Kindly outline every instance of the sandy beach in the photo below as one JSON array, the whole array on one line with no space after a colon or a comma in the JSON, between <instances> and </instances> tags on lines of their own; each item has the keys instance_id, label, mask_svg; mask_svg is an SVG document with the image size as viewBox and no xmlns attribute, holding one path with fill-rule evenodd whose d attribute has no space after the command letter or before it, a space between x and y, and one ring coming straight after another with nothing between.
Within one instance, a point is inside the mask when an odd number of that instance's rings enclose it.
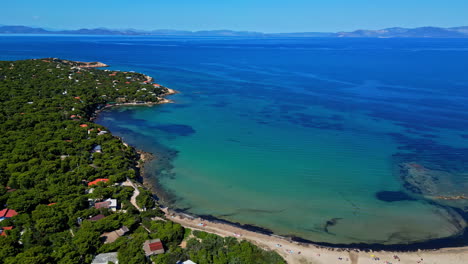
<instances>
[{"instance_id":1,"label":"sandy beach","mask_svg":"<svg viewBox=\"0 0 468 264\"><path fill-rule=\"evenodd\" d=\"M235 237L249 241L267 250L272 250L278 252L290 264L332 264L336 263L369 264L373 263L386 264L394 263L412 264L416 263L425 264L464 264L468 263L468 247L456 248L448 248L436 250L428 250L412 252L401 252L373 251L367 252L353 249L331 248L293 242L283 238L279 237L262 234L250 231L227 224L210 222L200 218L193 218L187 215L170 212L166 207L165 211L167 218L184 226L191 229L203 231L219 235L224 237L229 236Z\"/></svg>"}]
</instances>

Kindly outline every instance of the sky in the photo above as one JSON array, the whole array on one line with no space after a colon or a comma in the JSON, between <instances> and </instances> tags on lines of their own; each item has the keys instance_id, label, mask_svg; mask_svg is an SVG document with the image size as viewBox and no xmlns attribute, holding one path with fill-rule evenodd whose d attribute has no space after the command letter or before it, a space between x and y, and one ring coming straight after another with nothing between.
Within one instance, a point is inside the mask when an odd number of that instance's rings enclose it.
<instances>
[{"instance_id":1,"label":"sky","mask_svg":"<svg viewBox=\"0 0 468 264\"><path fill-rule=\"evenodd\" d=\"M103 27L118 29L133 28L147 30L155 29L206 30L225 29L247 31L257 31L269 33L288 32L326 32L349 31L360 29L378 29L390 27L408 27L431 26L449 27L456 26L468 26L468 0L275 0L84 0L75 1L61 0L12 0L3 2L0 7L0 25L21 25L42 27L56 29L70 29Z\"/></svg>"}]
</instances>

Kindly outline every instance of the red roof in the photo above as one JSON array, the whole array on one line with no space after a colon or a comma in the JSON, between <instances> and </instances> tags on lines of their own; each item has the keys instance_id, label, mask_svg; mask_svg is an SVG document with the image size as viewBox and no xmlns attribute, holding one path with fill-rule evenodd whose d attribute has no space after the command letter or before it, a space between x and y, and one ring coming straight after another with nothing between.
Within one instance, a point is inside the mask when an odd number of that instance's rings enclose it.
<instances>
[{"instance_id":1,"label":"red roof","mask_svg":"<svg viewBox=\"0 0 468 264\"><path fill-rule=\"evenodd\" d=\"M1 232L0 236L7 236L6 232L4 231L7 230L12 230L13 228L13 226L10 226L6 227L0 228L0 231L3 230L3 232Z\"/></svg>"},{"instance_id":2,"label":"red roof","mask_svg":"<svg viewBox=\"0 0 468 264\"><path fill-rule=\"evenodd\" d=\"M4 209L0 211L0 218L4 217L6 218L10 218L16 216L18 214L15 210L9 209Z\"/></svg>"},{"instance_id":3,"label":"red roof","mask_svg":"<svg viewBox=\"0 0 468 264\"><path fill-rule=\"evenodd\" d=\"M102 214L98 214L100 215L97 215L89 219L91 221L97 221L106 217Z\"/></svg>"},{"instance_id":4,"label":"red roof","mask_svg":"<svg viewBox=\"0 0 468 264\"><path fill-rule=\"evenodd\" d=\"M97 179L93 181L88 183L88 186L92 186L98 184L100 182L106 182L106 183L110 180L108 179Z\"/></svg>"},{"instance_id":5,"label":"red roof","mask_svg":"<svg viewBox=\"0 0 468 264\"><path fill-rule=\"evenodd\" d=\"M109 201L106 201L102 202L96 203L94 207L97 209L104 208L109 208L111 204L111 202Z\"/></svg>"},{"instance_id":6,"label":"red roof","mask_svg":"<svg viewBox=\"0 0 468 264\"><path fill-rule=\"evenodd\" d=\"M52 203L48 204L48 206L51 206L57 204L55 203Z\"/></svg>"},{"instance_id":7,"label":"red roof","mask_svg":"<svg viewBox=\"0 0 468 264\"><path fill-rule=\"evenodd\" d=\"M88 127L88 125L86 124L81 124L80 127Z\"/></svg>"},{"instance_id":8,"label":"red roof","mask_svg":"<svg viewBox=\"0 0 468 264\"><path fill-rule=\"evenodd\" d=\"M76 96L78 97L73 97L76 99L80 99L80 97Z\"/></svg>"},{"instance_id":9,"label":"red roof","mask_svg":"<svg viewBox=\"0 0 468 264\"><path fill-rule=\"evenodd\" d=\"M155 251L163 249L163 245L162 242L159 241L159 242L150 243L149 246L149 247L151 251Z\"/></svg>"}]
</instances>

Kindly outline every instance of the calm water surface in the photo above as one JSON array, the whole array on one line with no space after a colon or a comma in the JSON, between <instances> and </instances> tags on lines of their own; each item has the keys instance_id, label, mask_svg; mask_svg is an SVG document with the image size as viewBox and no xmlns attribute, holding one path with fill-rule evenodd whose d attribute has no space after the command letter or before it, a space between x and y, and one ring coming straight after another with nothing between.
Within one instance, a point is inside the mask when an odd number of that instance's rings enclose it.
<instances>
[{"instance_id":1,"label":"calm water surface","mask_svg":"<svg viewBox=\"0 0 468 264\"><path fill-rule=\"evenodd\" d=\"M160 197L170 205L199 215L210 215L231 221L264 227L283 235L293 235L316 241L336 243L404 243L454 235L462 231L466 224L460 215L468 206L465 201L443 201L436 197L462 195L468 188L468 73L468 40L374 39L259 39L117 37L1 36L0 41L0 58L4 60L49 57L89 61L101 61L111 65L113 69L138 71L154 76L157 82L182 92L170 98L176 103L154 107L126 107L103 112L98 121L136 147L154 153L158 158L148 165L148 173L164 191ZM405 178L407 163L414 167L418 177Z\"/></svg>"}]
</instances>

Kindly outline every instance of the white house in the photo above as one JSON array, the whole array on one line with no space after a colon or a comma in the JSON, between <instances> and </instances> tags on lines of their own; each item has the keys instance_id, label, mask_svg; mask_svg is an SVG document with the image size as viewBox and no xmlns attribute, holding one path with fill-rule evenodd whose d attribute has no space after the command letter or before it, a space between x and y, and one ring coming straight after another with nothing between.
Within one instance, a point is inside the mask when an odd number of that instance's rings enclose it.
<instances>
[{"instance_id":1,"label":"white house","mask_svg":"<svg viewBox=\"0 0 468 264\"><path fill-rule=\"evenodd\" d=\"M116 252L109 252L111 253L106 253L100 254L96 256L95 257L91 264L107 264L110 262L115 263L113 264L118 264L118 256L117 258L118 253Z\"/></svg>"}]
</instances>

